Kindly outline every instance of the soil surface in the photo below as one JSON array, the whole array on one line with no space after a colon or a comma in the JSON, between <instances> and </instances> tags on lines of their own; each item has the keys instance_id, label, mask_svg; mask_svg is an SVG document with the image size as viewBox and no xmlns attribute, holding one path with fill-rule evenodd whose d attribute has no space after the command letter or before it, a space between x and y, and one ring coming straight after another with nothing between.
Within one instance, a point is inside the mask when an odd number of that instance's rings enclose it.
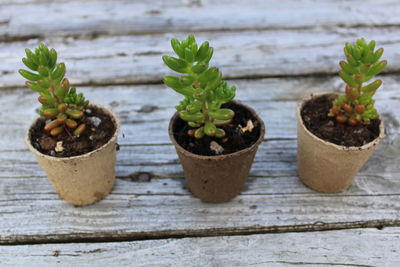
<instances>
[{"instance_id":1,"label":"soil surface","mask_svg":"<svg viewBox=\"0 0 400 267\"><path fill-rule=\"evenodd\" d=\"M116 128L111 118L101 110L90 106L85 112L85 115L82 119L78 121L78 124L85 123L86 127L85 131L78 137L72 136L72 131L63 130L65 131L58 136L54 137L47 132L43 128L46 122L44 118L38 120L36 124L31 128L30 135L31 144L42 153L50 156L61 157L68 157L80 155L93 151L108 142L115 132ZM62 152L55 152L56 143L62 140Z\"/></svg>"},{"instance_id":2,"label":"soil surface","mask_svg":"<svg viewBox=\"0 0 400 267\"><path fill-rule=\"evenodd\" d=\"M214 151L210 149L210 143L214 141L223 148L223 152L217 155L223 155L233 153L249 147L257 141L260 135L260 122L252 115L250 111L243 107L232 102L222 105L222 108L231 108L235 113L234 118L230 124L225 126L218 126L226 132L226 137L220 138L211 137L206 135L201 139L197 139L188 135L187 132L191 129L196 129L187 125L187 123L178 117L173 124L173 128L174 136L178 144L179 144L185 149L195 154L209 156L216 155ZM249 120L251 120L254 126L253 130L242 133L241 127L245 128Z\"/></svg>"},{"instance_id":3,"label":"soil surface","mask_svg":"<svg viewBox=\"0 0 400 267\"><path fill-rule=\"evenodd\" d=\"M309 101L304 105L301 114L304 123L307 129L315 135L323 140L331 142L335 144L349 147L350 146L356 146L358 147L366 144L372 141L378 137L380 133L379 125L381 120L377 119L371 120L371 123L367 125L361 125L351 126L347 124L343 124L336 122L335 118L327 115L332 105L332 102L335 98L335 96L327 96L325 95Z\"/></svg>"}]
</instances>

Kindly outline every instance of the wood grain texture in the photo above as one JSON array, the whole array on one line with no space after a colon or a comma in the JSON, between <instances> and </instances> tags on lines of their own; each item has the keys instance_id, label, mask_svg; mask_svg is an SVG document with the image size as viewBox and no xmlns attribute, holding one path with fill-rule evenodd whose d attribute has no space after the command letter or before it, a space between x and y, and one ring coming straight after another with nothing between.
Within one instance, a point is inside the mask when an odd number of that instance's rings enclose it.
<instances>
[{"instance_id":1,"label":"wood grain texture","mask_svg":"<svg viewBox=\"0 0 400 267\"><path fill-rule=\"evenodd\" d=\"M323 28L296 30L227 31L223 32L203 32L195 34L200 43L208 39L215 50L212 63L221 69L225 79L242 78L332 74L337 75L339 61L344 59L343 47L346 42L353 42L358 38L363 37L376 40L378 47L384 47L385 51L383 58L388 59L389 63L386 72L400 72L400 52L398 48L400 43L399 27L365 28L341 28L327 29ZM67 75L73 84L90 85L96 85L152 83L160 83L163 76L172 72L164 65L161 59L162 55L171 54L170 40L173 36L182 39L186 37L186 33L162 33L150 35L118 36L102 36L97 38L77 39L70 37L46 38L45 43L51 47L55 47L59 54L59 59L67 64ZM38 45L39 39L32 39L27 41L0 43L0 58L2 62L0 66L0 88L24 86L24 79L18 74L17 70L24 67L21 61L26 47L33 48Z\"/></svg>"},{"instance_id":2,"label":"wood grain texture","mask_svg":"<svg viewBox=\"0 0 400 267\"><path fill-rule=\"evenodd\" d=\"M400 266L398 246L400 235L400 117L399 108L400 34L400 4L394 0L372 1L336 1L290 0L271 3L263 0L240 1L174 0L170 1L156 0L151 2L91 0L52 1L48 0L0 0L0 141L0 244L13 246L0 246L0 265L98 265L123 264L152 265L188 266L195 264L216 266L225 265L293 265ZM225 78L238 86L237 99L255 108L266 123L267 130L265 142L261 145L245 188L239 196L229 203L206 204L193 197L186 189L180 164L167 135L167 126L175 105L181 97L160 84L162 76L169 73L161 60L162 55L171 53L169 42L171 37L182 38L193 31L199 41L209 40L215 49L213 63L221 69ZM35 160L23 143L23 136L36 115L34 111L38 106L35 93L22 88L24 80L15 71L21 67L24 47L34 48L40 40L57 49L60 57L67 65L69 78L91 101L113 109L122 121L117 167L117 181L113 192L103 201L87 207L74 207L60 200ZM344 43L360 37L376 40L379 47L384 46L389 65L383 78L384 84L376 96L378 109L385 122L387 136L347 192L336 194L322 194L314 192L299 181L296 171L296 133L295 108L299 100L312 92L343 91L343 84L336 76ZM140 182L138 176L145 173L151 178L148 182ZM63 244L26 245L39 243L71 243Z\"/></svg>"},{"instance_id":3,"label":"wood grain texture","mask_svg":"<svg viewBox=\"0 0 400 267\"><path fill-rule=\"evenodd\" d=\"M182 97L163 85L134 85L136 86L82 87L77 89L83 92L90 101L111 108L119 117L122 123L119 144L131 146L149 144L149 145L170 144L167 133L168 122L174 112L174 107ZM266 124L266 139L296 139L295 107L300 99L314 92L330 91L343 92L344 83L338 78L328 77L311 77L307 78L284 78L241 80L229 81L238 87L236 99L253 107L259 114ZM32 92L28 89L11 89L0 91L0 124L4 126L0 128L0 151L19 150L26 148L22 138L14 138L24 136L30 124L37 116L34 110L40 106L37 100L37 93ZM376 95L378 110L385 121L389 139L399 133L400 114L396 111L399 105L398 86L400 79L396 74L382 77L384 84ZM8 120L9 111L16 118L24 118L19 120ZM15 106L23 107L16 110Z\"/></svg>"},{"instance_id":4,"label":"wood grain texture","mask_svg":"<svg viewBox=\"0 0 400 267\"><path fill-rule=\"evenodd\" d=\"M9 177L1 178L0 189L1 194L0 203L0 243L63 242L78 240L101 240L140 239L152 237L166 237L188 235L194 236L242 233L299 231L400 225L399 217L400 203L398 155L400 147L381 145L367 166L361 171L352 187L346 192L339 194L319 194L302 185L296 176L294 142L289 145L281 141L264 143L256 158L249 180L243 193L231 202L218 205L204 204L189 194L184 186L181 168L179 164L153 164L159 160L154 151L153 160L147 163L140 162L140 151L126 151L128 164L119 158L117 175L123 173L125 169L138 171L124 177L119 177L113 192L104 200L92 206L76 208L60 200L43 174L32 159L30 164L14 162L14 170L31 169L31 176ZM136 175L149 170L153 179L149 182L137 182ZM175 153L170 155L171 159L177 160ZM165 176L154 178L154 173ZM159 157L166 157L158 150ZM176 177L167 177L170 172ZM15 171L13 175L18 175L20 171ZM288 153L281 153L287 149Z\"/></svg>"},{"instance_id":5,"label":"wood grain texture","mask_svg":"<svg viewBox=\"0 0 400 267\"><path fill-rule=\"evenodd\" d=\"M120 0L121 1L38 1L20 0L16 1L2 0L0 14L3 22L0 26L0 39L9 40L34 36L67 35L120 35L175 31L206 31L248 29L323 27L343 26L347 27L368 26L399 25L400 21L399 15L400 7L399 2L394 0L372 1L320 1L304 0L300 1L292 0L276 2L268 2L260 0L244 1L207 1L203 0L193 1L187 0L181 1L175 0L166 2L161 0L152 1L151 5L145 2Z\"/></svg>"},{"instance_id":6,"label":"wood grain texture","mask_svg":"<svg viewBox=\"0 0 400 267\"><path fill-rule=\"evenodd\" d=\"M367 229L317 232L311 233L287 233L264 235L233 236L137 241L131 242L50 244L23 246L3 246L0 250L0 262L7 266L113 266L117 262L119 266L262 266L351 266L355 267L386 266L400 266L400 253L398 244L400 240L400 227L380 229Z\"/></svg>"},{"instance_id":7,"label":"wood grain texture","mask_svg":"<svg viewBox=\"0 0 400 267\"><path fill-rule=\"evenodd\" d=\"M60 242L106 240L128 240L192 235L199 236L245 233L301 231L400 225L398 214L400 210L399 161L400 140L399 115L396 111L400 100L397 95L398 79L395 75L385 76L385 85L377 95L378 108L386 122L388 136L378 148L370 162L362 170L350 190L340 194L329 195L316 193L302 185L297 178L295 163L296 150L294 109L299 99L313 91L342 90L343 83L338 79L325 77L247 80L234 81L239 87L238 98L255 108L266 122L267 130L266 141L261 145L244 192L231 202L218 205L205 204L191 196L184 187L181 168L174 150L167 137L166 126L179 96L160 85L148 85L105 87L100 90L95 87L81 88L90 99L113 109L120 117L123 125L120 138L121 149L118 155L117 173L118 179L113 193L99 203L89 207L75 208L59 199L32 156L22 142L22 136L35 116L33 111L37 104L33 93L26 89L0 91L0 114L6 114L16 105L25 107L13 111L15 116L25 119L21 121L8 121L5 116L0 116L0 133L2 137L0 199L0 243ZM138 183L136 177L146 171L153 179L147 183ZM143 112L145 106L157 103L155 108L146 108L153 112Z\"/></svg>"}]
</instances>

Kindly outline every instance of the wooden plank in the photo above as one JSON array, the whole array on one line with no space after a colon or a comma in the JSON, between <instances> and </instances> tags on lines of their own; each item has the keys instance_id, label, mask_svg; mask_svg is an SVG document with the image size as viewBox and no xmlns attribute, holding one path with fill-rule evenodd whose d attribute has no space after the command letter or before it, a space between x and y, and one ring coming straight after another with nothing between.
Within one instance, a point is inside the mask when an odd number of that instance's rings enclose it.
<instances>
[{"instance_id":1,"label":"wooden plank","mask_svg":"<svg viewBox=\"0 0 400 267\"><path fill-rule=\"evenodd\" d=\"M297 175L295 163L296 153L296 141L291 139L286 141L267 141L261 145L252 168L249 194L270 193L282 194L301 193L311 192L298 187ZM175 187L180 185L180 179L175 181L174 178L182 178L183 174L176 153L171 144L161 146L145 146L123 147L118 154L117 169L117 177L127 182L135 182L136 177L142 173L148 173L154 182L159 185L155 188L148 187L139 189L146 193L149 191L155 194L167 194L172 192L162 186L162 183L167 182ZM386 142L379 146L369 164L362 169L354 186L354 190L345 194L367 195L393 194L399 193L397 178L400 173L400 168L397 163L399 159L398 152L400 148L399 144L390 144ZM15 152L1 152L2 170L0 178L5 178L4 186L18 190L18 186L28 181L33 181L42 187L44 182L36 177L44 178L44 174L31 154L25 150ZM35 192L44 192L51 191L51 187L47 187L42 191L40 187L34 187ZM188 194L180 188L173 194ZM13 199L15 195L9 194L0 197ZM254 179L268 178L264 181L258 181L253 185ZM122 192L136 194L140 192L127 190ZM22 197L28 192L21 191ZM271 187L271 183L279 183L275 186ZM30 190L24 186L22 190Z\"/></svg>"},{"instance_id":2,"label":"wooden plank","mask_svg":"<svg viewBox=\"0 0 400 267\"><path fill-rule=\"evenodd\" d=\"M212 237L202 238L191 238L108 243L94 243L50 244L23 246L3 246L0 251L0 261L6 266L107 266L129 266L133 265L138 266L194 266L194 261L196 266L290 266L294 265L319 266L400 266L400 256L398 244L400 240L400 228L347 230L310 233L289 233L262 235Z\"/></svg>"},{"instance_id":3,"label":"wooden plank","mask_svg":"<svg viewBox=\"0 0 400 267\"><path fill-rule=\"evenodd\" d=\"M251 173L251 179L242 195L231 202L218 205L205 204L194 198L183 188L181 167L166 134L166 126L173 111L172 107L180 97L159 85L148 85L107 87L100 90L96 87L82 88L89 98L114 109L121 118L123 125L120 142L122 146L118 158L117 174L119 178L112 194L97 204L87 207L75 208L58 199L47 180L22 142L22 135L35 115L33 111L37 104L33 93L28 90L1 90L0 95L0 114L13 114L14 118L24 118L20 120L6 121L7 116L0 116L0 134L2 138L0 200L0 243L59 242L69 242L74 240L123 239L139 239L147 237L165 237L185 235L200 235L242 233L335 229L364 226L399 225L398 214L400 207L398 152L400 148L399 115L395 112L400 100L397 95L398 79L395 75L385 76L385 86L377 94L378 108L384 117L389 135L379 147L369 165L365 167L351 189L343 194L328 195L315 193L301 184L296 177L295 160L295 132L294 109L298 100L310 92L325 90L342 90L343 84L336 78L309 78L242 80L234 81L239 87L238 98L255 107L267 123L267 141L262 144ZM136 183L134 178L141 172L149 172L153 178L150 183ZM150 113L140 112L143 105L157 105L157 109Z\"/></svg>"},{"instance_id":4,"label":"wooden plank","mask_svg":"<svg viewBox=\"0 0 400 267\"><path fill-rule=\"evenodd\" d=\"M352 42L356 39L363 36L368 39L375 39L380 47L385 47L384 58L388 59L389 63L386 72L398 72L400 65L400 52L398 48L400 42L399 27L383 27L381 28L351 28L288 30L236 31L197 33L196 35L199 41L209 40L215 49L212 64L220 68L226 79L253 77L264 77L321 74L336 74L339 68L337 63L343 59L343 47L346 42ZM67 65L67 75L73 84L97 85L114 84L160 83L163 75L171 73L161 60L162 55L171 54L170 39L175 36L181 39L185 37L187 33L165 33L163 34L124 36L105 36L93 39L75 39L70 37L60 38L47 38L44 42L58 50L59 56ZM0 66L0 88L23 86L24 80L16 70L24 67L21 61L26 47L33 48L37 45L39 39L33 39L28 41L0 43L0 58L2 62Z\"/></svg>"},{"instance_id":5,"label":"wooden plank","mask_svg":"<svg viewBox=\"0 0 400 267\"><path fill-rule=\"evenodd\" d=\"M117 113L121 120L122 125L119 143L123 145L137 145L150 144L157 145L170 143L166 130L171 116L174 112L174 107L182 97L163 85L136 85L134 86L86 87L79 88L91 101L109 107ZM343 83L339 78L325 77L311 78L273 79L240 80L230 81L238 87L236 99L253 107L265 121L267 129L266 138L270 139L283 138L296 139L295 107L301 98L314 92L328 91L343 92ZM17 120L8 120L9 116L0 116L0 137L0 151L11 150L20 150L26 148L22 138L15 138L15 136L23 137L29 126L36 116L35 110L39 105L36 99L38 94L27 89L11 90L0 90L0 114L7 114L11 112L14 118L24 118ZM400 114L396 111L399 105L398 88L399 78L393 75L383 77L385 83L376 95L378 109L386 123L389 139L399 133ZM140 112L147 106L155 106L151 112ZM16 109L16 106L25 107Z\"/></svg>"},{"instance_id":6,"label":"wooden plank","mask_svg":"<svg viewBox=\"0 0 400 267\"><path fill-rule=\"evenodd\" d=\"M2 22L0 26L0 39L7 40L12 40L16 38L28 38L32 36L67 35L96 35L100 34L113 35L139 34L153 32L180 31L205 31L247 29L325 27L342 26L346 27L369 26L400 25L399 15L400 6L397 0L371 1L345 1L337 2L304 0L300 1L292 0L271 3L260 0L244 1L220 1L216 2L202 1L180 1L176 0L165 2L161 0L153 1L151 5L144 2L123 0L110 2L106 1L34 1L20 0L15 3L8 0L3 0L0 15Z\"/></svg>"},{"instance_id":7,"label":"wooden plank","mask_svg":"<svg viewBox=\"0 0 400 267\"><path fill-rule=\"evenodd\" d=\"M353 185L348 191L340 194L319 194L305 187L296 177L294 140L267 142L257 155L250 179L243 193L229 203L213 205L203 203L189 194L184 187L181 168L176 162L177 158L172 147L167 148L175 163L170 165L166 164L153 164L167 156L161 150L153 154L153 161L147 160L149 165L147 169L140 157L149 158L146 154L140 154L141 150L127 149L121 159L119 154L117 174L137 168L137 172L127 177L119 177L112 193L104 200L92 206L76 208L60 200L54 192L50 184L33 160L32 155L23 153L30 158L30 163L19 162L15 159L5 163L10 174L13 166L15 175L21 174L22 170L26 169L27 177L1 177L0 190L0 237L0 243L6 244L108 240L129 240L149 238L161 238L177 236L201 236L264 232L276 232L342 229L356 227L378 227L392 225L400 226L398 215L400 209L399 172L399 143L397 138L397 145L381 144L368 166L363 169ZM155 177L149 182L136 182L135 177L140 173L147 170L160 175L175 174L175 178L171 177ZM8 152L1 152L2 158Z\"/></svg>"},{"instance_id":8,"label":"wooden plank","mask_svg":"<svg viewBox=\"0 0 400 267\"><path fill-rule=\"evenodd\" d=\"M316 195L296 196L241 195L229 203L219 204L205 204L189 196L157 195L123 195L116 192L97 204L89 207L76 208L52 197L33 199L1 201L0 208L2 213L0 233L0 244L16 244L77 242L136 240L190 236L207 236L264 233L311 231L367 227L400 226L398 216L400 196L366 196L362 197L352 196L320 196Z\"/></svg>"}]
</instances>

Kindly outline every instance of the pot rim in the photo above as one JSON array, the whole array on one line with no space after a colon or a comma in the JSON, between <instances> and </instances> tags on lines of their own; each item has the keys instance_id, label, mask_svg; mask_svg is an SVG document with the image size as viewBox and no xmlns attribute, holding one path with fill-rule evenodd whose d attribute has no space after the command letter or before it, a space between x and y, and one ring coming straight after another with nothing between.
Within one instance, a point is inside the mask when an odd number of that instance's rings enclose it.
<instances>
[{"instance_id":1,"label":"pot rim","mask_svg":"<svg viewBox=\"0 0 400 267\"><path fill-rule=\"evenodd\" d=\"M259 145L264 141L265 130L265 126L263 120L259 117L254 109L240 102L235 100L229 101L232 102L249 110L253 116L257 119L260 124L260 133L259 137L255 143L248 147L244 149L229 154L217 155L208 156L204 155L200 155L190 152L182 147L176 140L174 136L172 127L174 122L179 117L179 113L177 110L171 118L169 123L168 130L169 137L175 147L183 154L188 157L194 158L202 160L222 160L226 158L234 157L248 152L248 151L253 149Z\"/></svg>"},{"instance_id":2,"label":"pot rim","mask_svg":"<svg viewBox=\"0 0 400 267\"><path fill-rule=\"evenodd\" d=\"M297 119L301 126L308 135L318 142L332 147L338 150L353 151L358 151L368 149L373 146L377 145L380 141L382 139L385 137L384 124L383 120L380 118L381 121L379 127L380 131L379 136L370 142L362 146L344 146L335 144L329 141L324 140L318 137L308 130L304 123L301 115L301 111L306 102L310 101L311 99L325 95L332 95L337 96L340 94L333 92L321 92L319 93L313 93L306 97L301 100L297 106L296 111L296 115Z\"/></svg>"},{"instance_id":3,"label":"pot rim","mask_svg":"<svg viewBox=\"0 0 400 267\"><path fill-rule=\"evenodd\" d=\"M97 153L112 142L115 142L119 133L120 127L120 123L118 117L109 109L97 104L89 103L88 107L94 107L100 109L105 113L110 116L116 128L114 133L112 137L104 144L98 148L94 150L81 155L74 156L68 157L56 157L47 155L43 153L38 150L31 144L30 135L30 131L31 129L41 117L35 119L28 129L24 139L30 151L37 156L45 158L52 161L61 161L78 159L82 159L89 158L92 154Z\"/></svg>"}]
</instances>

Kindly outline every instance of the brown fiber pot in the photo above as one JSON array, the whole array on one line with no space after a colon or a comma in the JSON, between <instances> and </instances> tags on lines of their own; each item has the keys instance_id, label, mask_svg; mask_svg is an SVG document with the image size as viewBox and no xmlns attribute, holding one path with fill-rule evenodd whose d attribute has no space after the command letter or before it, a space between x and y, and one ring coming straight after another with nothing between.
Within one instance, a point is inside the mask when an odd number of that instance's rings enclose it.
<instances>
[{"instance_id":1,"label":"brown fiber pot","mask_svg":"<svg viewBox=\"0 0 400 267\"><path fill-rule=\"evenodd\" d=\"M245 149L230 154L215 156L207 156L199 155L189 152L179 145L174 137L173 130L173 125L178 117L178 112L176 112L170 121L168 130L170 138L175 147L183 168L185 177L189 190L197 197L203 201L216 203L229 201L239 194L243 188L248 176L256 152L259 145L264 140L265 127L263 122L257 115L254 110L246 106L235 101L235 104L242 106L249 110L259 123L260 127L260 135L256 142L251 146Z\"/></svg>"},{"instance_id":2,"label":"brown fiber pot","mask_svg":"<svg viewBox=\"0 0 400 267\"><path fill-rule=\"evenodd\" d=\"M110 116L115 125L116 130L114 134L108 142L97 149L82 155L70 157L61 157L63 158L49 156L42 153L32 146L30 138L31 129L36 122L32 124L25 138L25 141L30 151L34 154L40 165L46 173L57 193L62 199L74 205L81 206L91 204L102 199L110 193L113 187L115 180L116 145L119 128L119 122L116 116L109 110L93 104L88 107L94 107L100 109L106 114Z\"/></svg>"},{"instance_id":3,"label":"brown fiber pot","mask_svg":"<svg viewBox=\"0 0 400 267\"><path fill-rule=\"evenodd\" d=\"M297 142L297 161L298 175L304 184L317 191L327 193L333 193L340 192L348 188L352 183L356 174L373 153L377 145L385 135L384 132L384 125L382 120L380 126L380 135L371 142L360 147L349 147L337 145L327 141L325 141L311 133L304 125L301 115L301 111L305 103L313 98L327 94L336 96L336 94L323 93L319 94L314 94L302 101L297 108L297 133L298 137Z\"/></svg>"}]
</instances>

